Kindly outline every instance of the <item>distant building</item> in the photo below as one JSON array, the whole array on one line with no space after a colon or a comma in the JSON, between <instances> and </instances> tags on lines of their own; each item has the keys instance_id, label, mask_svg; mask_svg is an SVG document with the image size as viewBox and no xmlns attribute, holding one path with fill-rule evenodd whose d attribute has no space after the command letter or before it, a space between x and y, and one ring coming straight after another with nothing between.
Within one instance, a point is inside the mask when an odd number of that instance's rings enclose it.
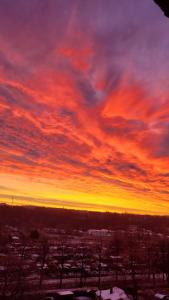
<instances>
[{"instance_id":1,"label":"distant building","mask_svg":"<svg viewBox=\"0 0 169 300\"><path fill-rule=\"evenodd\" d=\"M93 229L89 229L88 232L89 235L100 237L109 236L110 235L110 231L106 229L99 229L101 230Z\"/></svg>"},{"instance_id":2,"label":"distant building","mask_svg":"<svg viewBox=\"0 0 169 300\"><path fill-rule=\"evenodd\" d=\"M135 233L139 230L138 229L137 225L129 225L128 228L129 232L134 233Z\"/></svg>"}]
</instances>

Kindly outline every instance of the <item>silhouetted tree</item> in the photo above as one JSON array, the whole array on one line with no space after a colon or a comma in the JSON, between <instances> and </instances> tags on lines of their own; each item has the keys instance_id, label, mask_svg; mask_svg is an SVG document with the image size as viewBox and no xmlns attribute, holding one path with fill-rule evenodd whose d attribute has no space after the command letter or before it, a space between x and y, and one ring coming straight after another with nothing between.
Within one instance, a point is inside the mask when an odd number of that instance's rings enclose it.
<instances>
[{"instance_id":1,"label":"silhouetted tree","mask_svg":"<svg viewBox=\"0 0 169 300\"><path fill-rule=\"evenodd\" d=\"M38 240L40 235L38 230L36 229L32 229L34 230L31 230L30 234L30 238L33 240Z\"/></svg>"},{"instance_id":2,"label":"silhouetted tree","mask_svg":"<svg viewBox=\"0 0 169 300\"><path fill-rule=\"evenodd\" d=\"M129 268L131 276L133 288L133 298L136 299L137 299L137 287L136 270L136 262L137 248L136 241L132 238L131 237L129 241L128 239L128 258Z\"/></svg>"},{"instance_id":3,"label":"silhouetted tree","mask_svg":"<svg viewBox=\"0 0 169 300\"><path fill-rule=\"evenodd\" d=\"M39 286L41 289L44 274L46 267L47 263L47 259L49 251L49 245L47 240L45 238L43 241L42 239L40 250L40 273L39 282Z\"/></svg>"},{"instance_id":4,"label":"silhouetted tree","mask_svg":"<svg viewBox=\"0 0 169 300\"><path fill-rule=\"evenodd\" d=\"M66 251L67 245L64 239L62 240L61 241L58 246L58 252L59 256L58 260L59 266L59 288L62 288L64 274L64 270L66 258Z\"/></svg>"}]
</instances>

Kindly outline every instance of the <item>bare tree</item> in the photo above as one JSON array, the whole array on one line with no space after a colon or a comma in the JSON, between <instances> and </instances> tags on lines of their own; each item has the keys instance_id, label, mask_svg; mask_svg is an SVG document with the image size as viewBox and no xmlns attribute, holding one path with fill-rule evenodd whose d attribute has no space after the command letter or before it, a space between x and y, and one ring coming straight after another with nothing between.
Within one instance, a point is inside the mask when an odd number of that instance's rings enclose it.
<instances>
[{"instance_id":1,"label":"bare tree","mask_svg":"<svg viewBox=\"0 0 169 300\"><path fill-rule=\"evenodd\" d=\"M44 241L43 239L41 243L40 254L40 271L39 284L39 288L41 288L44 275L44 274L46 267L47 261L49 250L49 245L47 240L45 238Z\"/></svg>"},{"instance_id":2,"label":"bare tree","mask_svg":"<svg viewBox=\"0 0 169 300\"><path fill-rule=\"evenodd\" d=\"M25 257L27 241L26 237L23 234L22 238L22 242L20 250L20 256L18 260L18 265L17 280L16 291L18 294L18 295L23 293L25 286L25 274L24 269Z\"/></svg>"},{"instance_id":3,"label":"bare tree","mask_svg":"<svg viewBox=\"0 0 169 300\"><path fill-rule=\"evenodd\" d=\"M6 261L4 263L4 268L1 279L1 293L2 299L4 299L8 298L12 299L18 295L20 294L20 287L18 290L18 261L15 256L9 255L6 257Z\"/></svg>"},{"instance_id":4,"label":"bare tree","mask_svg":"<svg viewBox=\"0 0 169 300\"><path fill-rule=\"evenodd\" d=\"M160 255L162 263L161 268L162 266L162 270L165 275L167 281L168 287L169 285L169 242L167 241L162 241L164 242L160 244Z\"/></svg>"},{"instance_id":5,"label":"bare tree","mask_svg":"<svg viewBox=\"0 0 169 300\"><path fill-rule=\"evenodd\" d=\"M58 251L59 257L58 255L59 271L59 288L62 288L63 282L64 273L65 265L66 257L67 259L66 252L66 243L64 239L62 239L58 246Z\"/></svg>"},{"instance_id":6,"label":"bare tree","mask_svg":"<svg viewBox=\"0 0 169 300\"><path fill-rule=\"evenodd\" d=\"M101 283L102 267L102 262L103 256L102 258L103 252L103 242L101 237L96 243L96 250L97 260L97 264L98 280L98 289L101 290Z\"/></svg>"},{"instance_id":7,"label":"bare tree","mask_svg":"<svg viewBox=\"0 0 169 300\"><path fill-rule=\"evenodd\" d=\"M87 273L85 268L86 266L86 264L89 258L89 254L88 249L86 246L82 246L84 247L81 247L79 255L79 257L78 257L80 261L80 282L79 284L81 288L85 283L87 277Z\"/></svg>"},{"instance_id":8,"label":"bare tree","mask_svg":"<svg viewBox=\"0 0 169 300\"><path fill-rule=\"evenodd\" d=\"M136 262L137 248L136 241L134 239L130 238L128 241L128 261L130 273L132 281L133 289L133 298L136 300L137 298L137 288L138 290L137 286L136 271Z\"/></svg>"}]
</instances>

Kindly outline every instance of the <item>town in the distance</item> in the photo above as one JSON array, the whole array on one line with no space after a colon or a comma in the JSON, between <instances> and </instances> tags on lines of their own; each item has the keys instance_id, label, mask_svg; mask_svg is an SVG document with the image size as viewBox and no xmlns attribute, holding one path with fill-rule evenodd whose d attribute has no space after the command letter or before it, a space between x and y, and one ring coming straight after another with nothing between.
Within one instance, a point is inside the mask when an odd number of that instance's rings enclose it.
<instances>
[{"instance_id":1,"label":"town in the distance","mask_svg":"<svg viewBox=\"0 0 169 300\"><path fill-rule=\"evenodd\" d=\"M76 300L90 300L94 299L107 300L128 300L169 299L169 217L132 215L126 214L89 212L72 210L35 207L19 207L0 204L0 299L47 300L63 299Z\"/></svg>"}]
</instances>

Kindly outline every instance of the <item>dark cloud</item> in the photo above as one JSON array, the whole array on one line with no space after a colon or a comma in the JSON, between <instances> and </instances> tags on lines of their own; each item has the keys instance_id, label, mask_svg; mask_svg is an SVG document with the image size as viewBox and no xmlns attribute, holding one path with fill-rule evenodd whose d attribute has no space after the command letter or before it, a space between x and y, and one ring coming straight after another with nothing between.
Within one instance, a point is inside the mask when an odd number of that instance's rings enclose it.
<instances>
[{"instance_id":1,"label":"dark cloud","mask_svg":"<svg viewBox=\"0 0 169 300\"><path fill-rule=\"evenodd\" d=\"M118 136L120 135L122 137L131 138L138 134L139 133L147 129L146 126L146 124L141 120L126 119L120 116L116 116L118 117L109 118L105 118L101 124L102 127L104 131L108 134Z\"/></svg>"}]
</instances>

